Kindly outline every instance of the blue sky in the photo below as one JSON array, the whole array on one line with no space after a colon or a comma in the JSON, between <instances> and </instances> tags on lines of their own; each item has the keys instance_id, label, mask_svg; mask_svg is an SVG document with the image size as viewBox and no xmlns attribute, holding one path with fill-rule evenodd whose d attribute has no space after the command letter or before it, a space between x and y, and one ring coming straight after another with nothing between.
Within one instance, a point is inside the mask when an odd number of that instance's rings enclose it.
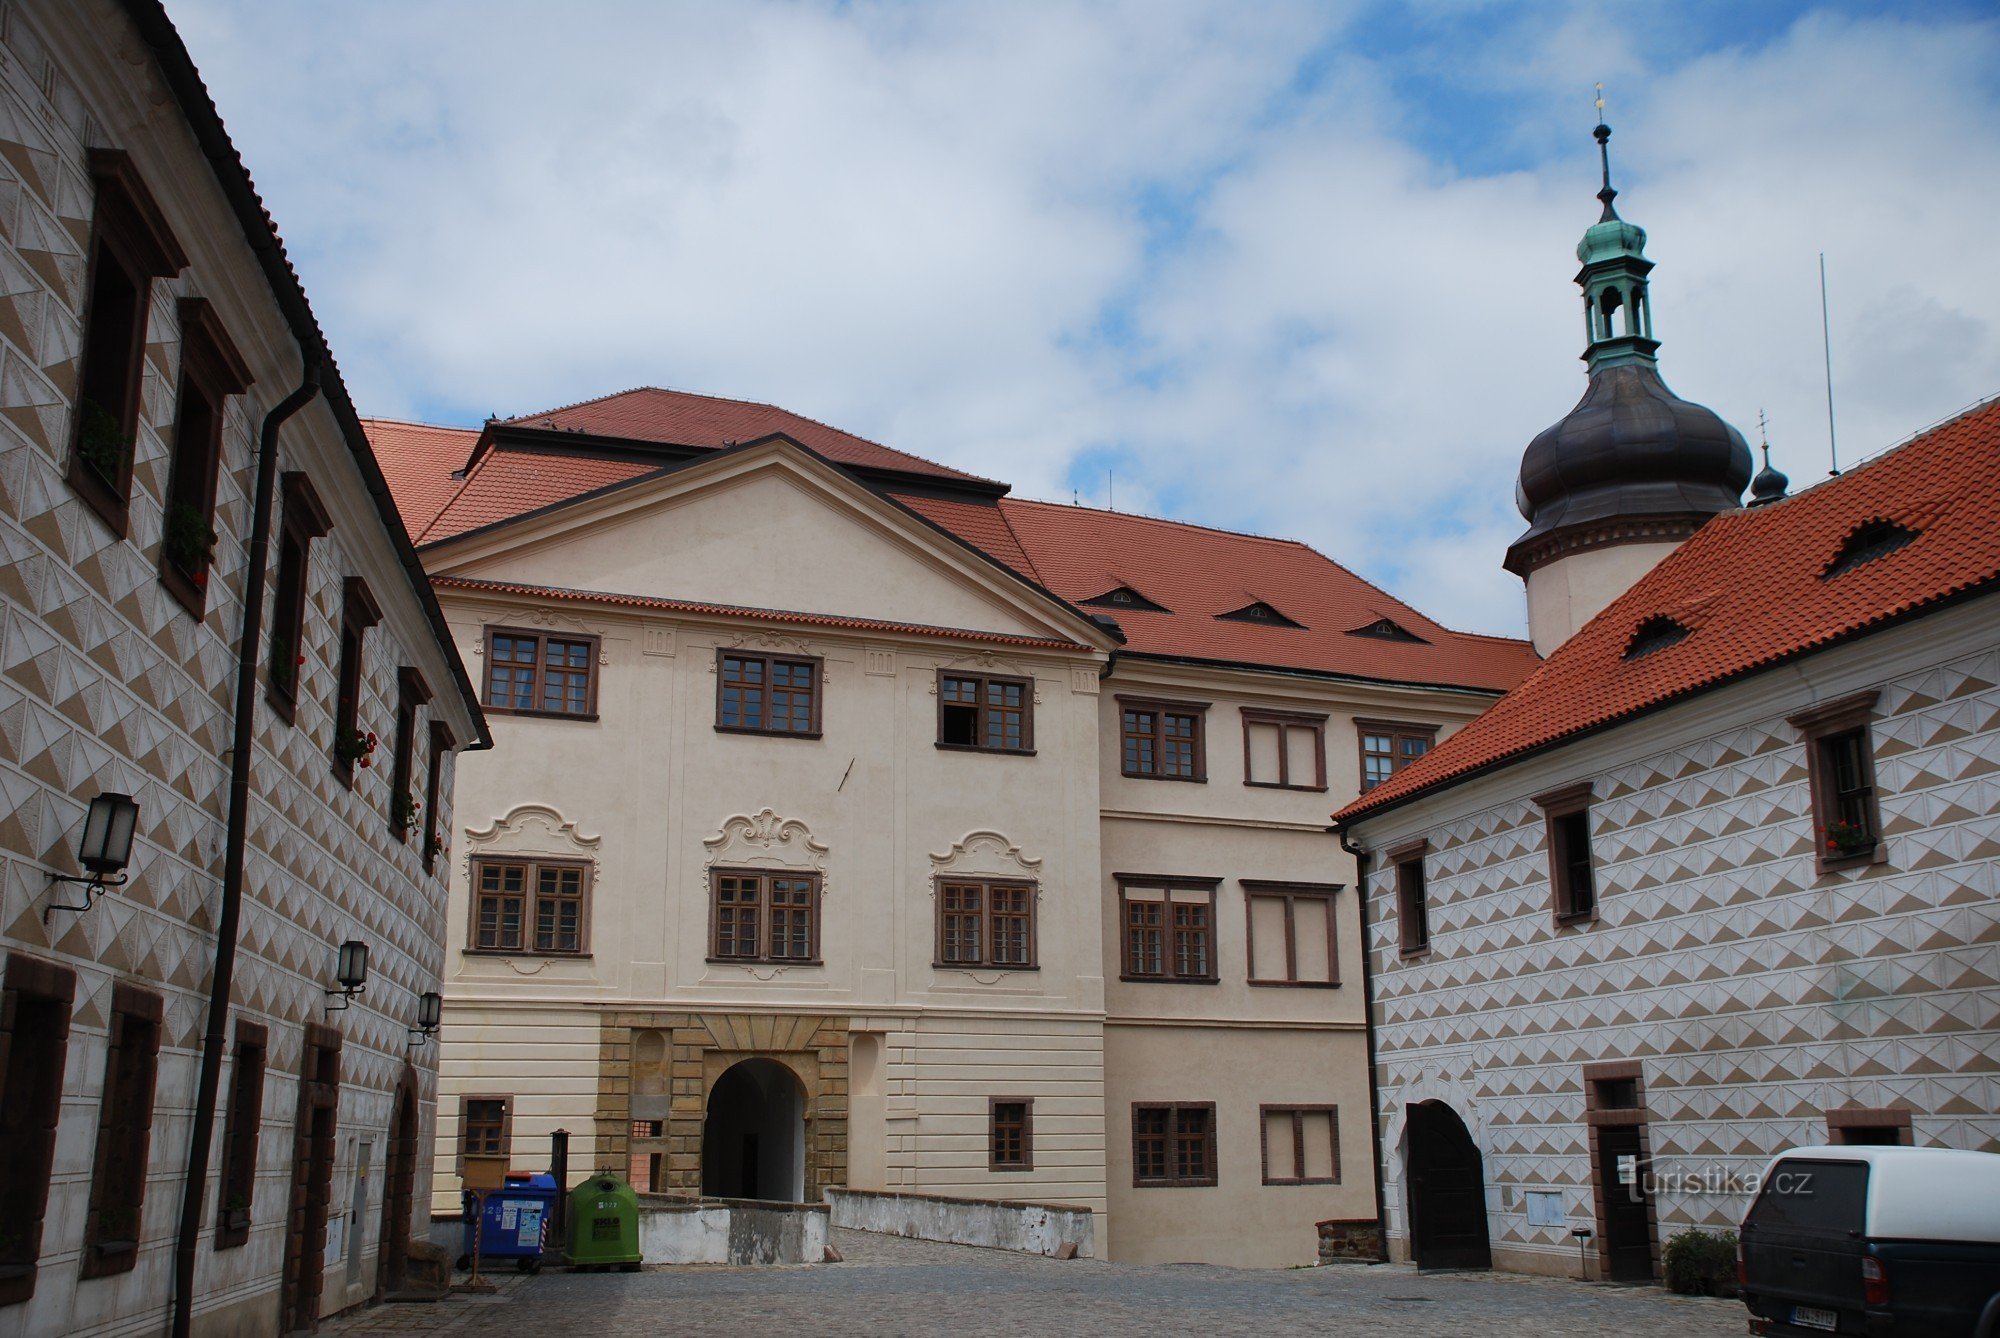
<instances>
[{"instance_id":1,"label":"blue sky","mask_svg":"<svg viewBox=\"0 0 2000 1338\"><path fill-rule=\"evenodd\" d=\"M1823 472L1825 434L1816 255L1828 254L1841 437L1848 455L1878 450L2000 387L2000 264L1989 239L2000 204L2000 23L1977 5L1310 3L587 4L268 5L244 0L169 0L174 15L283 231L363 412L465 425L646 383L775 402L903 449L1015 483L1017 494L1103 504L1112 471L1118 507L1304 539L1453 626L1519 634L1521 591L1498 561L1522 523L1510 504L1520 449L1583 391L1572 247L1597 210L1590 85L1605 82L1621 211L1650 230L1663 374L1751 434L1767 410L1778 463L1802 481Z\"/></svg>"}]
</instances>

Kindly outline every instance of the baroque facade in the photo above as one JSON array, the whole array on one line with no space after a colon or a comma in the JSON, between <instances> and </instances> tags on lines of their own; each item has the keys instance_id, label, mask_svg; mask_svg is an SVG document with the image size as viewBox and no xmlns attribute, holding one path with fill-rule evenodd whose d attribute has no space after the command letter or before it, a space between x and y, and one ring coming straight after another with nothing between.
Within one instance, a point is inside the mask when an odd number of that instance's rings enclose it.
<instances>
[{"instance_id":1,"label":"baroque facade","mask_svg":"<svg viewBox=\"0 0 2000 1338\"><path fill-rule=\"evenodd\" d=\"M571 1132L572 1167L613 1166L655 1192L811 1200L831 1186L1089 1206L1111 1258L1277 1265L1313 1259L1316 1223L1376 1220L1353 867L1326 833L1326 811L1473 717L1535 664L1525 643L1453 634L1298 544L1007 496L1005 488L764 405L641 389L469 431L371 422L375 442L496 726L496 749L460 769L440 1139L540 1170L555 1128ZM458 1182L440 1158L433 1207L455 1212Z\"/></svg>"},{"instance_id":2,"label":"baroque facade","mask_svg":"<svg viewBox=\"0 0 2000 1338\"><path fill-rule=\"evenodd\" d=\"M1662 1243L1680 1229L1733 1230L1766 1158L1789 1145L1877 1140L2000 1151L2000 882L2000 602L2000 499L1991 465L2000 449L2000 404L1989 402L1839 477L1792 497L1767 460L1747 508L1733 509L1750 464L1735 431L1658 383L1650 334L1612 331L1606 275L1642 278L1643 234L1617 218L1610 202L1582 248L1593 385L1575 414L1537 439L1522 467L1529 530L1509 559L1528 578L1531 622L1552 653L1540 671L1465 730L1335 816L1366 864L1387 1229L1397 1258L1637 1280L1657 1276ZM1536 582L1539 563L1601 555L1588 581ZM1615 394L1606 374L1647 381L1637 393Z\"/></svg>"},{"instance_id":3,"label":"baroque facade","mask_svg":"<svg viewBox=\"0 0 2000 1338\"><path fill-rule=\"evenodd\" d=\"M0 6L0 798L0 1213L0 1333L267 1332L299 1328L396 1285L429 1171L437 1047L412 1041L421 995L438 989L444 881L424 837L446 822L455 750L485 741L477 702L282 248L177 36L156 3ZM92 805L131 819L130 856L93 886L78 861ZM367 944L365 991L328 1010L342 943ZM251 595L264 633L240 658Z\"/></svg>"}]
</instances>

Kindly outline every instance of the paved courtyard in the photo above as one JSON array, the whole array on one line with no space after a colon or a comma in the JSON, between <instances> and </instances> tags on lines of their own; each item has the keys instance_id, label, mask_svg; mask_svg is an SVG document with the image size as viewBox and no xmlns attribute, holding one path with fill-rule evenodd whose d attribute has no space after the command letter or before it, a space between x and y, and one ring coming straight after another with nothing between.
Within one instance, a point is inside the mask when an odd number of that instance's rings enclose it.
<instances>
[{"instance_id":1,"label":"paved courtyard","mask_svg":"<svg viewBox=\"0 0 2000 1338\"><path fill-rule=\"evenodd\" d=\"M1084 1260L1060 1262L1037 1257L837 1230L832 1235L846 1263L805 1267L653 1269L634 1274L498 1274L496 1296L376 1307L325 1326L330 1335L509 1333L577 1338L626 1338L631 1335L839 1333L886 1335L1148 1334L1191 1331L1232 1335L1355 1335L1388 1333L1405 1336L1532 1334L1544 1338L1700 1338L1745 1333L1745 1311L1738 1302L1678 1297L1655 1288L1618 1288L1497 1274L1419 1275L1410 1267L1352 1265L1271 1272L1189 1265L1123 1266Z\"/></svg>"}]
</instances>

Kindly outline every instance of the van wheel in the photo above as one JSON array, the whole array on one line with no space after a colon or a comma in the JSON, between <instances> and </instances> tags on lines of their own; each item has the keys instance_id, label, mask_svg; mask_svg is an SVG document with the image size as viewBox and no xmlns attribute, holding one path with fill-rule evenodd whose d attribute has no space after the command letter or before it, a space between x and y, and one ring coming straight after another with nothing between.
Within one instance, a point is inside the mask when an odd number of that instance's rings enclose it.
<instances>
[{"instance_id":1,"label":"van wheel","mask_svg":"<svg viewBox=\"0 0 2000 1338\"><path fill-rule=\"evenodd\" d=\"M2000 1294L1996 1294L1987 1303L1974 1330L1975 1338L2000 1338Z\"/></svg>"}]
</instances>

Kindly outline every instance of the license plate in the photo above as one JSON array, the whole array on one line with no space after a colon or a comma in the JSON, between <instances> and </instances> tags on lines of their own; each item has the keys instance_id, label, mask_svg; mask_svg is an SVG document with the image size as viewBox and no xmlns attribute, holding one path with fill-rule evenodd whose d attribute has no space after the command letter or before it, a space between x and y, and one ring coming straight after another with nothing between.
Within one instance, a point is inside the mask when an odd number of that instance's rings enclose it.
<instances>
[{"instance_id":1,"label":"license plate","mask_svg":"<svg viewBox=\"0 0 2000 1338\"><path fill-rule=\"evenodd\" d=\"M1794 1307L1791 1317L1791 1323L1797 1326L1833 1331L1838 1328L1838 1314L1835 1310L1807 1307Z\"/></svg>"}]
</instances>

